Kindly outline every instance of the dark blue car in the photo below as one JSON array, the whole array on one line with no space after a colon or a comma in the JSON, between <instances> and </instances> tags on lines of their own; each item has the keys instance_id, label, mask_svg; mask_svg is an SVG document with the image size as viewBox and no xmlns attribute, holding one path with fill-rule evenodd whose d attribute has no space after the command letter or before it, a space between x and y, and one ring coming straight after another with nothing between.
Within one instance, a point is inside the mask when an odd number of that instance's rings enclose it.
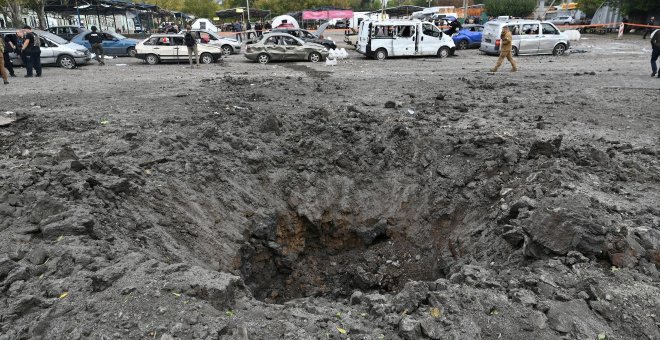
<instances>
[{"instance_id":1,"label":"dark blue car","mask_svg":"<svg viewBox=\"0 0 660 340\"><path fill-rule=\"evenodd\" d=\"M483 25L465 24L459 32L452 36L452 38L456 46L456 49L464 50L470 48L476 48L480 47L481 43L482 36L483 30Z\"/></svg>"},{"instance_id":2,"label":"dark blue car","mask_svg":"<svg viewBox=\"0 0 660 340\"><path fill-rule=\"evenodd\" d=\"M106 56L126 56L135 57L136 53L135 47L139 42L139 40L127 38L120 34L108 31L104 31L103 34L104 39L102 45ZM79 34L72 38L70 41L84 46L91 51L91 45L88 40L91 32L90 30L84 30Z\"/></svg>"}]
</instances>

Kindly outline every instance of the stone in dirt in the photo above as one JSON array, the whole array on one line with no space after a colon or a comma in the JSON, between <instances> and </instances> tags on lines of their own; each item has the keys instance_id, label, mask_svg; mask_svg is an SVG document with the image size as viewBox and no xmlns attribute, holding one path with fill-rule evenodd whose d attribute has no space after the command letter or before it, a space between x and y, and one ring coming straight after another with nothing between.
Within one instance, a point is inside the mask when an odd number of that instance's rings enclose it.
<instances>
[{"instance_id":1,"label":"stone in dirt","mask_svg":"<svg viewBox=\"0 0 660 340\"><path fill-rule=\"evenodd\" d=\"M563 138L563 135L561 135L549 141L542 141L540 140L534 141L532 145L528 154L528 158L531 159L538 158L539 156L554 157L559 155L559 152Z\"/></svg>"},{"instance_id":2,"label":"stone in dirt","mask_svg":"<svg viewBox=\"0 0 660 340\"><path fill-rule=\"evenodd\" d=\"M566 302L560 302L552 301L548 302L549 308L547 314L548 322L548 326L552 329L557 331L561 334L568 334L573 338L580 339L595 338L596 335L600 333L612 334L612 331L604 320L591 311L591 310L585 301L580 299Z\"/></svg>"}]
</instances>

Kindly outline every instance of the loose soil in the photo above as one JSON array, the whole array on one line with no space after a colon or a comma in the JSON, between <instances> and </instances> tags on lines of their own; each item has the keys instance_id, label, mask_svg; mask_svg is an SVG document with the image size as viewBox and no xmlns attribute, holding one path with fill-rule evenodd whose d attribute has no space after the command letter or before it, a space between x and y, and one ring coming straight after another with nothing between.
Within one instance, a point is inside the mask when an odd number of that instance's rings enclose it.
<instances>
[{"instance_id":1,"label":"loose soil","mask_svg":"<svg viewBox=\"0 0 660 340\"><path fill-rule=\"evenodd\" d=\"M617 41L610 36L584 36L571 55L518 57L520 72L487 72L496 59L468 49L449 59L420 58L373 61L354 53L334 67L304 62L258 65L237 54L217 64L190 69L183 64L147 65L136 59L116 58L103 67L92 64L71 70L47 67L42 78L13 78L0 92L0 157L0 340L26 339L660 339L660 115L658 109L660 79L650 77L648 42L635 37Z\"/></svg>"}]
</instances>

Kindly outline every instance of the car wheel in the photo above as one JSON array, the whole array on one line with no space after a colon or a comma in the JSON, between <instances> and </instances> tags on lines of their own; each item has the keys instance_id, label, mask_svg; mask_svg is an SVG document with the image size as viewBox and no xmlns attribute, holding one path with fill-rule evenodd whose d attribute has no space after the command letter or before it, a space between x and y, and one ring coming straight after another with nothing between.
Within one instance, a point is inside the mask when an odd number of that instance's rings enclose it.
<instances>
[{"instance_id":1,"label":"car wheel","mask_svg":"<svg viewBox=\"0 0 660 340\"><path fill-rule=\"evenodd\" d=\"M311 52L309 56L309 61L313 62L314 63L318 62L322 60L322 56L320 53L316 52Z\"/></svg>"},{"instance_id":2,"label":"car wheel","mask_svg":"<svg viewBox=\"0 0 660 340\"><path fill-rule=\"evenodd\" d=\"M262 64L266 64L270 62L270 58L271 59L269 55L265 53L264 53L257 55L257 61Z\"/></svg>"},{"instance_id":3,"label":"car wheel","mask_svg":"<svg viewBox=\"0 0 660 340\"><path fill-rule=\"evenodd\" d=\"M554 49L552 54L556 56L561 56L565 53L566 49L566 45L559 43L561 44L556 45Z\"/></svg>"},{"instance_id":4,"label":"car wheel","mask_svg":"<svg viewBox=\"0 0 660 340\"><path fill-rule=\"evenodd\" d=\"M204 64L210 64L214 62L214 59L212 55L208 53L202 53L200 57L200 62Z\"/></svg>"},{"instance_id":5,"label":"car wheel","mask_svg":"<svg viewBox=\"0 0 660 340\"><path fill-rule=\"evenodd\" d=\"M468 41L466 40L460 40L458 45L458 49L462 50L466 50L468 47Z\"/></svg>"},{"instance_id":6,"label":"car wheel","mask_svg":"<svg viewBox=\"0 0 660 340\"><path fill-rule=\"evenodd\" d=\"M375 54L375 58L378 60L385 60L388 56L388 54L386 50L382 48L380 49L378 49Z\"/></svg>"},{"instance_id":7,"label":"car wheel","mask_svg":"<svg viewBox=\"0 0 660 340\"><path fill-rule=\"evenodd\" d=\"M233 48L229 45L222 45L221 47L223 55L231 55L233 52Z\"/></svg>"},{"instance_id":8,"label":"car wheel","mask_svg":"<svg viewBox=\"0 0 660 340\"><path fill-rule=\"evenodd\" d=\"M519 54L518 48L514 46L512 48L512 52L513 56L518 56Z\"/></svg>"},{"instance_id":9,"label":"car wheel","mask_svg":"<svg viewBox=\"0 0 660 340\"><path fill-rule=\"evenodd\" d=\"M145 61L150 65L154 65L159 63L159 58L157 55L153 54L149 54L145 57Z\"/></svg>"},{"instance_id":10,"label":"car wheel","mask_svg":"<svg viewBox=\"0 0 660 340\"><path fill-rule=\"evenodd\" d=\"M61 67L66 69L70 69L75 68L76 64L74 58L68 55L61 55L57 60L57 64Z\"/></svg>"},{"instance_id":11,"label":"car wheel","mask_svg":"<svg viewBox=\"0 0 660 340\"><path fill-rule=\"evenodd\" d=\"M438 50L437 55L440 58L445 58L449 57L451 52L449 48L445 46L443 47L442 47Z\"/></svg>"},{"instance_id":12,"label":"car wheel","mask_svg":"<svg viewBox=\"0 0 660 340\"><path fill-rule=\"evenodd\" d=\"M135 57L137 54L137 52L135 48L133 47L129 47L127 51L128 56L131 57Z\"/></svg>"}]
</instances>

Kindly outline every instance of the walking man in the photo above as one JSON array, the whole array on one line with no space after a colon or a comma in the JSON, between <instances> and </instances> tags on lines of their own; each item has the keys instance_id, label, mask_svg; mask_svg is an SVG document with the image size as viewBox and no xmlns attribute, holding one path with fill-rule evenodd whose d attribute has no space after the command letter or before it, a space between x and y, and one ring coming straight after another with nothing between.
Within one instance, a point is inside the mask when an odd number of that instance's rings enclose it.
<instances>
[{"instance_id":1,"label":"walking man","mask_svg":"<svg viewBox=\"0 0 660 340\"><path fill-rule=\"evenodd\" d=\"M193 37L190 26L186 26L186 32L184 36L184 42L187 47L190 66L192 69L193 67L193 63L192 56L194 52L195 57L195 61L198 68L199 66L199 60L197 42L195 38Z\"/></svg>"},{"instance_id":2,"label":"walking man","mask_svg":"<svg viewBox=\"0 0 660 340\"><path fill-rule=\"evenodd\" d=\"M103 34L97 31L97 26L91 26L92 34L91 32L88 37L88 40L92 47L92 52L96 55L95 58L100 65L105 65L104 60L104 50L102 45L103 41Z\"/></svg>"},{"instance_id":3,"label":"walking man","mask_svg":"<svg viewBox=\"0 0 660 340\"><path fill-rule=\"evenodd\" d=\"M5 46L4 44L0 44L0 75L1 75L5 85L9 83L8 80L8 73L4 66L4 55L8 55L5 52ZM10 62L8 58L7 61L10 65Z\"/></svg>"},{"instance_id":4,"label":"walking man","mask_svg":"<svg viewBox=\"0 0 660 340\"><path fill-rule=\"evenodd\" d=\"M653 28L651 27L647 27L643 36L643 39L646 39L646 36L653 31ZM655 17L652 16L649 20L647 24L647 25L652 26L656 25L655 24Z\"/></svg>"},{"instance_id":5,"label":"walking man","mask_svg":"<svg viewBox=\"0 0 660 340\"><path fill-rule=\"evenodd\" d=\"M501 38L501 47L500 54L495 67L490 70L492 72L496 72L503 62L505 58L511 63L512 67L511 72L517 72L517 66L515 61L512 55L512 35L509 30L508 26L504 25L502 29Z\"/></svg>"},{"instance_id":6,"label":"walking man","mask_svg":"<svg viewBox=\"0 0 660 340\"><path fill-rule=\"evenodd\" d=\"M651 59L652 75L653 78L657 74L658 78L660 78L660 73L657 66L657 61L660 56L660 29L656 29L651 35L652 53Z\"/></svg>"},{"instance_id":7,"label":"walking man","mask_svg":"<svg viewBox=\"0 0 660 340\"><path fill-rule=\"evenodd\" d=\"M24 33L24 40L22 48L22 57L25 63L27 74L25 77L33 77L33 67L36 72L36 77L41 77L42 73L42 70L40 58L41 53L40 44L40 40L37 34L33 33L30 26L26 25L23 29Z\"/></svg>"},{"instance_id":8,"label":"walking man","mask_svg":"<svg viewBox=\"0 0 660 340\"><path fill-rule=\"evenodd\" d=\"M4 59L4 63L11 77L15 77L15 73L10 59L9 52L15 52L19 55L19 51L17 50L18 42L15 35L8 34L3 38L4 51L3 55Z\"/></svg>"}]
</instances>

